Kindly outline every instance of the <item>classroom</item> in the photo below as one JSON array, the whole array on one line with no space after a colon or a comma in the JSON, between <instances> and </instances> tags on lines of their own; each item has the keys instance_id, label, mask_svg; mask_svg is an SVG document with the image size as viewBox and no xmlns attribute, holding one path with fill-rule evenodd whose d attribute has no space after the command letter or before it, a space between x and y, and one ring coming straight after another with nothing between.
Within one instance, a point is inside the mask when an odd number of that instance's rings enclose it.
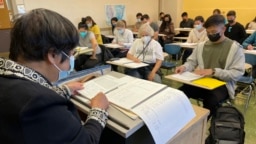
<instances>
[{"instance_id":1,"label":"classroom","mask_svg":"<svg viewBox=\"0 0 256 144\"><path fill-rule=\"evenodd\" d=\"M35 143L55 143L60 144L67 143L82 144L80 143L140 144L254 144L256 140L256 126L254 112L256 108L255 80L256 76L256 9L254 0L241 1L237 0L106 0L76 0L72 1L62 0L0 0L0 120L0 143L6 144Z\"/></svg>"}]
</instances>

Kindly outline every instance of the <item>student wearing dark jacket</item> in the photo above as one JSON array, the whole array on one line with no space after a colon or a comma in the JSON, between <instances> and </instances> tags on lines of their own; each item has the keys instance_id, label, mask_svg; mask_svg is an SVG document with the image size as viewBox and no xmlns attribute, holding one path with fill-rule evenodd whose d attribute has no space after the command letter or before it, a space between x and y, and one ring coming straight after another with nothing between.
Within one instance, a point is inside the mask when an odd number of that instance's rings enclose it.
<instances>
[{"instance_id":1,"label":"student wearing dark jacket","mask_svg":"<svg viewBox=\"0 0 256 144\"><path fill-rule=\"evenodd\" d=\"M242 25L238 22L236 22L236 12L232 10L227 13L227 17L228 23L227 22L226 27L225 36L240 43L241 44L242 44L246 37L246 32L244 26Z\"/></svg>"},{"instance_id":2,"label":"student wearing dark jacket","mask_svg":"<svg viewBox=\"0 0 256 144\"><path fill-rule=\"evenodd\" d=\"M65 76L66 72L72 69L74 65L73 52L74 47L78 44L78 32L71 22L57 13L46 9L35 9L17 19L11 32L10 59L6 59L0 58L0 143L3 144L82 144L94 144L99 143L100 136L105 126L108 115L106 111L109 103L104 94L100 93L95 96L91 101L91 110L84 125L82 124L74 104L69 100L70 96L77 90L82 89L82 83L76 82L69 83L61 87L52 85L52 83Z\"/></svg>"}]
</instances>

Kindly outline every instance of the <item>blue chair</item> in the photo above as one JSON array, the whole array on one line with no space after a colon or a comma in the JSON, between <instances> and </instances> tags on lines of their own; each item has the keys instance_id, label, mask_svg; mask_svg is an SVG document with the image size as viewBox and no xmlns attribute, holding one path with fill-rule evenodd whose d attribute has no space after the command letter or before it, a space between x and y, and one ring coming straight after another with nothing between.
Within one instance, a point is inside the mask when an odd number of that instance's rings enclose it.
<instances>
[{"instance_id":1,"label":"blue chair","mask_svg":"<svg viewBox=\"0 0 256 144\"><path fill-rule=\"evenodd\" d=\"M246 95L246 101L244 109L244 112L245 114L248 108L249 102L251 98L252 95L255 95L255 84L254 79L252 75L252 69L251 67L250 73L246 76L242 76L237 82L238 88L240 87L244 87L244 90L243 88L242 92L249 89L249 91L243 94ZM245 61L248 65L249 64L253 66L256 65L256 55L250 54L245 53Z\"/></svg>"},{"instance_id":2,"label":"blue chair","mask_svg":"<svg viewBox=\"0 0 256 144\"><path fill-rule=\"evenodd\" d=\"M162 69L166 69L167 70L166 74L168 74L169 70L170 70L176 67L178 59L178 55L180 54L181 48L179 45L171 44L165 44L164 49L167 54L168 52L168 54L170 58L171 59L172 55L175 55L176 57L176 62L171 62L171 60L170 61L163 61L161 67Z\"/></svg>"}]
</instances>

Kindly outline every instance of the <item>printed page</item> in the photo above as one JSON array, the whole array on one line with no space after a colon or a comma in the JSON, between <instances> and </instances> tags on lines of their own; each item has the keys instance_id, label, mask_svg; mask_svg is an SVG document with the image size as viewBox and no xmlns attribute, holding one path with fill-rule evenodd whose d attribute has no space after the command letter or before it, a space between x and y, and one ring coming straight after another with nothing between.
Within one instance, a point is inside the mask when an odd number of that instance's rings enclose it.
<instances>
[{"instance_id":1,"label":"printed page","mask_svg":"<svg viewBox=\"0 0 256 144\"><path fill-rule=\"evenodd\" d=\"M204 77L191 72L184 72L180 74L173 74L172 77L186 81L191 81Z\"/></svg>"},{"instance_id":2,"label":"printed page","mask_svg":"<svg viewBox=\"0 0 256 144\"><path fill-rule=\"evenodd\" d=\"M187 97L184 93L176 89L170 88L168 87L159 93L149 99L143 103L133 109L132 111L142 118L151 133L156 144L163 144L167 142L174 136L190 121L195 117L195 113L190 102Z\"/></svg>"},{"instance_id":3,"label":"printed page","mask_svg":"<svg viewBox=\"0 0 256 144\"><path fill-rule=\"evenodd\" d=\"M89 99L92 99L97 93L101 92L106 93L116 88L123 83L118 82L118 78L109 75L105 75L97 78L84 83L84 85L83 83L84 89L78 91L78 93L79 93Z\"/></svg>"},{"instance_id":4,"label":"printed page","mask_svg":"<svg viewBox=\"0 0 256 144\"><path fill-rule=\"evenodd\" d=\"M141 104L140 103L154 95L156 93L160 91L164 88L166 87L166 85L160 84L145 80L139 79L137 79L133 81L121 86L107 94L107 98L108 98L110 102L118 106L127 110L130 110L137 105Z\"/></svg>"}]
</instances>

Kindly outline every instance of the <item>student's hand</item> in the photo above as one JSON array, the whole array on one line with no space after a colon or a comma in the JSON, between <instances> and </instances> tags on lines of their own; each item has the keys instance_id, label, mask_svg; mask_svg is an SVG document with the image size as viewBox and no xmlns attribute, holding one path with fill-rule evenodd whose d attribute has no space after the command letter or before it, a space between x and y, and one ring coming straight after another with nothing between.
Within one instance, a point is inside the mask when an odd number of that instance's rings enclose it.
<instances>
[{"instance_id":1,"label":"student's hand","mask_svg":"<svg viewBox=\"0 0 256 144\"><path fill-rule=\"evenodd\" d=\"M248 51L249 50L253 50L254 48L251 44L247 46Z\"/></svg>"},{"instance_id":2,"label":"student's hand","mask_svg":"<svg viewBox=\"0 0 256 144\"><path fill-rule=\"evenodd\" d=\"M124 43L122 42L117 43L121 46L124 46Z\"/></svg>"},{"instance_id":3,"label":"student's hand","mask_svg":"<svg viewBox=\"0 0 256 144\"><path fill-rule=\"evenodd\" d=\"M180 74L184 72L185 70L185 66L180 66L175 69L175 73L179 73Z\"/></svg>"},{"instance_id":4,"label":"student's hand","mask_svg":"<svg viewBox=\"0 0 256 144\"><path fill-rule=\"evenodd\" d=\"M80 90L84 88L83 85L83 83L79 82L70 82L66 84L65 84L69 89L71 91L72 95L74 95L78 94L77 91L78 90Z\"/></svg>"},{"instance_id":5,"label":"student's hand","mask_svg":"<svg viewBox=\"0 0 256 144\"><path fill-rule=\"evenodd\" d=\"M109 105L109 102L106 96L101 92L99 93L98 93L95 97L91 99L91 107L94 108L99 108L104 110L108 110L107 109Z\"/></svg>"},{"instance_id":6,"label":"student's hand","mask_svg":"<svg viewBox=\"0 0 256 144\"><path fill-rule=\"evenodd\" d=\"M95 56L91 56L90 59L95 59L96 61L97 57Z\"/></svg>"},{"instance_id":7,"label":"student's hand","mask_svg":"<svg viewBox=\"0 0 256 144\"><path fill-rule=\"evenodd\" d=\"M137 63L138 63L142 62L137 58L136 57L133 61Z\"/></svg>"},{"instance_id":8,"label":"student's hand","mask_svg":"<svg viewBox=\"0 0 256 144\"><path fill-rule=\"evenodd\" d=\"M157 73L151 72L150 73L148 76L148 80L151 81L153 81L155 77L155 74Z\"/></svg>"},{"instance_id":9,"label":"student's hand","mask_svg":"<svg viewBox=\"0 0 256 144\"><path fill-rule=\"evenodd\" d=\"M195 70L194 73L198 75L205 76L211 76L213 72L213 70L211 69L200 69L202 70L199 69L197 70Z\"/></svg>"}]
</instances>

